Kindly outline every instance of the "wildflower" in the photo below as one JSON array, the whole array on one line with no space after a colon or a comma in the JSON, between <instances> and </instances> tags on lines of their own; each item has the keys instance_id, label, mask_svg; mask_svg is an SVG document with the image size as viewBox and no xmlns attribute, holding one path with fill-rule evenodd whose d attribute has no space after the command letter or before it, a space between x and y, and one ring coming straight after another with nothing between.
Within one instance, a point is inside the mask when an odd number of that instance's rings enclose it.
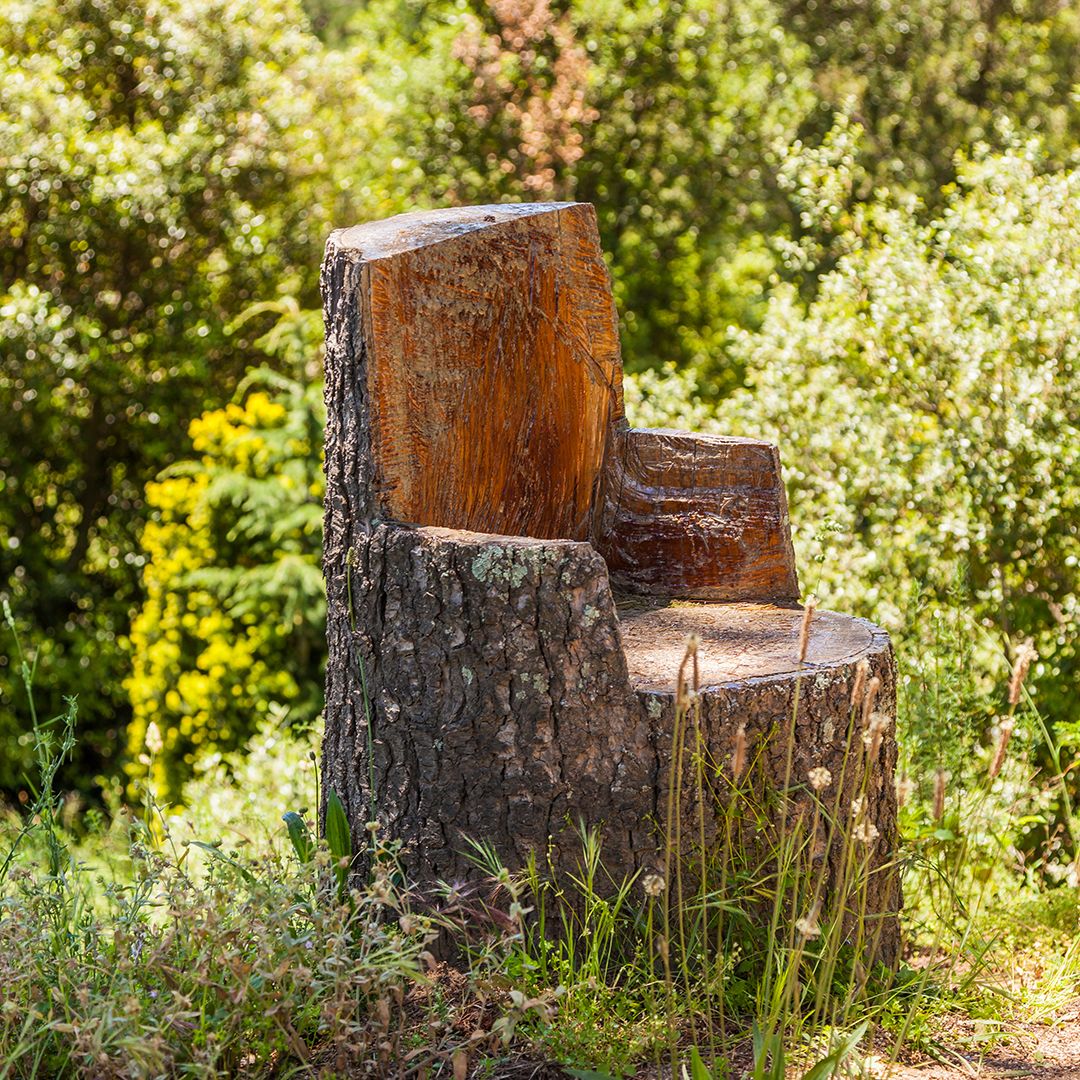
<instances>
[{"instance_id":1,"label":"wildflower","mask_svg":"<svg viewBox=\"0 0 1080 1080\"><path fill-rule=\"evenodd\" d=\"M809 770L808 777L811 786L814 790L819 792L830 786L832 779L832 774L828 769L822 766L817 766Z\"/></svg>"},{"instance_id":2,"label":"wildflower","mask_svg":"<svg viewBox=\"0 0 1080 1080\"><path fill-rule=\"evenodd\" d=\"M865 796L859 796L851 801L851 810L853 817L858 818L862 814L865 807Z\"/></svg>"},{"instance_id":3,"label":"wildflower","mask_svg":"<svg viewBox=\"0 0 1080 1080\"><path fill-rule=\"evenodd\" d=\"M163 739L159 728L155 721L150 721L147 727L145 735L145 744L147 749L152 755L161 753L164 747Z\"/></svg>"},{"instance_id":4,"label":"wildflower","mask_svg":"<svg viewBox=\"0 0 1080 1080\"><path fill-rule=\"evenodd\" d=\"M1032 662L1038 656L1032 642L1029 638L1017 648L1009 690L1009 705L1015 707L1019 702L1022 685Z\"/></svg>"},{"instance_id":5,"label":"wildflower","mask_svg":"<svg viewBox=\"0 0 1080 1080\"><path fill-rule=\"evenodd\" d=\"M855 829L853 834L856 840L868 845L874 842L879 836L879 832L876 826L872 822L863 821L858 824Z\"/></svg>"},{"instance_id":6,"label":"wildflower","mask_svg":"<svg viewBox=\"0 0 1080 1080\"><path fill-rule=\"evenodd\" d=\"M815 905L814 909L805 916L796 921L795 927L798 933L805 939L811 939L819 937L821 933L820 926L818 920L818 907Z\"/></svg>"},{"instance_id":7,"label":"wildflower","mask_svg":"<svg viewBox=\"0 0 1080 1080\"><path fill-rule=\"evenodd\" d=\"M811 622L816 609L816 604L813 598L810 598L805 605L798 643L798 662L800 666L804 663L808 647Z\"/></svg>"},{"instance_id":8,"label":"wildflower","mask_svg":"<svg viewBox=\"0 0 1080 1080\"><path fill-rule=\"evenodd\" d=\"M996 778L999 774L1005 758L1008 745L1016 723L1010 715L1001 722L1000 732L994 756L991 763L989 773L990 780Z\"/></svg>"},{"instance_id":9,"label":"wildflower","mask_svg":"<svg viewBox=\"0 0 1080 1080\"><path fill-rule=\"evenodd\" d=\"M647 874L643 880L643 888L647 896L654 898L658 896L665 890L666 886L665 879L660 874Z\"/></svg>"},{"instance_id":10,"label":"wildflower","mask_svg":"<svg viewBox=\"0 0 1080 1080\"><path fill-rule=\"evenodd\" d=\"M747 738L745 724L741 724L736 733L734 750L732 760L732 771L733 779L738 781L745 767Z\"/></svg>"}]
</instances>

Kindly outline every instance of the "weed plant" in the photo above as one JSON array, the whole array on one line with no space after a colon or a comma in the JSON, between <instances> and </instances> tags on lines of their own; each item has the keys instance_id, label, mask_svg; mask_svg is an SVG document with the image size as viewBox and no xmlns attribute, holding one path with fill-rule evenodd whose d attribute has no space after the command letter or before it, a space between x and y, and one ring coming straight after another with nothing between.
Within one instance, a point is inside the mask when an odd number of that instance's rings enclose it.
<instances>
[{"instance_id":1,"label":"weed plant","mask_svg":"<svg viewBox=\"0 0 1080 1080\"><path fill-rule=\"evenodd\" d=\"M325 840L315 842L303 812L305 792L275 831L263 820L239 827L245 797L220 800L217 837L205 809L169 810L147 795L140 807L80 823L53 783L75 740L75 702L55 721L41 722L33 711L34 662L20 653L39 774L25 805L0 826L0 1077L285 1075L453 1077L510 1075L526 1061L558 1061L572 1075L600 1080L646 1072L679 1080L773 1080L881 1074L889 1062L915 1050L948 1058L936 1019L958 1009L980 1017L991 1041L1019 1009L1048 1017L1077 986L1080 950L1065 947L1039 983L1017 985L999 977L1001 951L1023 944L1002 928L1020 915L1047 952L1076 931L1076 894L1067 871L1059 889L1044 888L1046 858L1015 822L1036 819L1059 857L1072 850L1072 813L1056 748L1041 747L1057 771L1038 774L1026 761L1046 729L1023 688L1030 652L1015 649L1002 715L957 788L937 769L922 800L900 776L902 844L895 861L870 859L877 827L867 795L888 733L871 678L859 679L852 695L848 744L839 769L819 765L800 777L787 756L783 784L765 784L762 747L738 732L730 759L713 761L705 750L692 640L680 673L662 864L629 880L614 880L605 869L602 831L581 828L578 872L558 877L543 852L514 874L480 838L472 846L482 883L447 883L423 896L404 882L391 845L369 830L371 875L357 882L349 830L329 797ZM875 909L880 877L903 874L908 905L906 963L890 963L890 926ZM303 740L280 757L285 735L275 730L239 770L266 767L268 788L286 761L311 764ZM191 785L198 798L227 786L221 761ZM248 788L261 780L249 771L240 780Z\"/></svg>"}]
</instances>

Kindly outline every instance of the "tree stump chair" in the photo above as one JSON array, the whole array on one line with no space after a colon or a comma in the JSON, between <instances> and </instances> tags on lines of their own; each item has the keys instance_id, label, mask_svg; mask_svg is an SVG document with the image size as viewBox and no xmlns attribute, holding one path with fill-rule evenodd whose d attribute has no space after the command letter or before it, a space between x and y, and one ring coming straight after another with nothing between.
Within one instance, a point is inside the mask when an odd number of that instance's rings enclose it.
<instances>
[{"instance_id":1,"label":"tree stump chair","mask_svg":"<svg viewBox=\"0 0 1080 1080\"><path fill-rule=\"evenodd\" d=\"M876 712L894 716L894 664L887 634L863 620L823 611L813 616L803 664L798 655L803 619L778 451L762 441L630 428L623 414L617 318L591 204L543 203L418 212L332 233L322 271L326 326L327 478L325 545L329 636L323 774L346 808L358 852L368 845L368 821L401 845L402 868L416 883L476 877L465 838L489 841L510 868L548 850L555 866L574 866L582 853L570 822L602 826L604 864L615 876L658 865L670 773L678 671L691 633L698 638L698 712L707 759L722 770L743 741L772 784L805 787L808 770L821 765L842 777L846 746L863 713L851 696L877 679ZM900 904L895 871L894 739L889 727L861 811L877 828L868 909L888 918ZM844 783L854 794L861 778L849 767Z\"/></svg>"}]
</instances>

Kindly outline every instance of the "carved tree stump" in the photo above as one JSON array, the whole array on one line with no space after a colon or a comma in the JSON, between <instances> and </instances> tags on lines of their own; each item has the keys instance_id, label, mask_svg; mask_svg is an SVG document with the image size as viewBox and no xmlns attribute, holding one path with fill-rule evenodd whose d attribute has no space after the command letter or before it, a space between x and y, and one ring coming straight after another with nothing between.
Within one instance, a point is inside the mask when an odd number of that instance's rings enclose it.
<instances>
[{"instance_id":1,"label":"carved tree stump","mask_svg":"<svg viewBox=\"0 0 1080 1080\"><path fill-rule=\"evenodd\" d=\"M849 740L861 746L860 711L850 704L856 680L879 679L877 710L894 715L895 687L891 648L884 632L858 619L825 612L814 617L804 664L798 662L801 610L778 453L766 442L630 429L623 415L616 316L591 205L531 204L412 213L332 234L323 269L327 351L326 547L329 653L323 762L325 785L343 799L359 851L373 819L386 837L402 841L402 865L416 883L474 877L464 837L491 841L506 864L520 867L530 852L549 850L556 866L574 866L581 850L567 822L603 825L605 866L617 875L657 865L671 766L677 672L691 632L699 638L701 733L711 762L729 762L741 726L768 785L782 786L791 749L791 778L802 786L809 768L823 764L855 794L862 770L842 767ZM890 727L868 790L866 816L877 825L868 910L883 916L882 951L894 952L899 889L891 861L895 843L894 742ZM707 841L716 829L715 807L708 806ZM787 739L799 686L794 746ZM682 809L696 823L698 810L687 796Z\"/></svg>"}]
</instances>

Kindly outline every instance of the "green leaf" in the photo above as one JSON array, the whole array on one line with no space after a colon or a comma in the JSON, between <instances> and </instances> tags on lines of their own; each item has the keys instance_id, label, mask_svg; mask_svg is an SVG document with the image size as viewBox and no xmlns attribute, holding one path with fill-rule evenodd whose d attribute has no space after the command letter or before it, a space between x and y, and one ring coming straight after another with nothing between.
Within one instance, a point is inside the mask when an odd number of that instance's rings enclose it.
<instances>
[{"instance_id":1,"label":"green leaf","mask_svg":"<svg viewBox=\"0 0 1080 1080\"><path fill-rule=\"evenodd\" d=\"M785 1080L785 1058L782 1040L778 1034L765 1034L755 1022L752 1026L752 1036L754 1060L753 1080ZM771 1068L769 1064L771 1058Z\"/></svg>"},{"instance_id":2,"label":"green leaf","mask_svg":"<svg viewBox=\"0 0 1080 1080\"><path fill-rule=\"evenodd\" d=\"M804 1074L802 1080L825 1080L833 1075L847 1057L855 1048L864 1036L870 1021L865 1021L852 1032L825 1058L820 1061Z\"/></svg>"},{"instance_id":3,"label":"green leaf","mask_svg":"<svg viewBox=\"0 0 1080 1080\"><path fill-rule=\"evenodd\" d=\"M314 851L314 845L307 825L299 814L293 811L288 811L283 816L291 843L301 865L307 865L311 861Z\"/></svg>"},{"instance_id":4,"label":"green leaf","mask_svg":"<svg viewBox=\"0 0 1080 1080\"><path fill-rule=\"evenodd\" d=\"M713 1080L711 1073L701 1057L697 1047L691 1047L690 1062L690 1072L691 1080Z\"/></svg>"},{"instance_id":5,"label":"green leaf","mask_svg":"<svg viewBox=\"0 0 1080 1080\"><path fill-rule=\"evenodd\" d=\"M329 850L335 864L334 868L340 888L344 888L348 878L349 869L353 856L350 827L343 805L336 793L332 789L328 791L325 822L325 834Z\"/></svg>"}]
</instances>

